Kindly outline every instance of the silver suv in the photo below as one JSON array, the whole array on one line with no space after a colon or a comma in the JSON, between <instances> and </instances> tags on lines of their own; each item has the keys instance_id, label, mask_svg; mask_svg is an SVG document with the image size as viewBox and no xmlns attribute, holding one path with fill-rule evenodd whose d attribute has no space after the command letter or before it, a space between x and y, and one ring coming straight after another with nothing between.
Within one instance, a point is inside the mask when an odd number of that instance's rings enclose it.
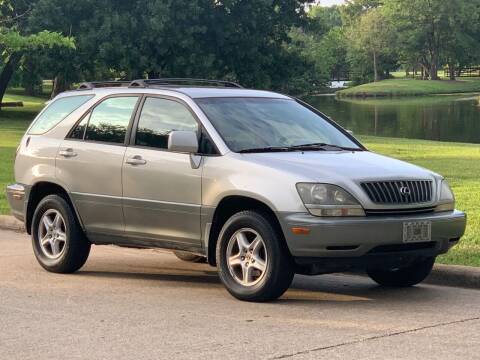
<instances>
[{"instance_id":1,"label":"silver suv","mask_svg":"<svg viewBox=\"0 0 480 360\"><path fill-rule=\"evenodd\" d=\"M82 268L92 245L112 244L131 247L173 249L183 260L204 261L218 268L219 276L230 293L241 300L266 301L280 297L290 285L295 273L312 275L359 269L364 270L377 283L387 286L412 286L424 280L431 270L437 255L445 253L458 242L465 230L466 215L454 209L454 196L447 183L441 176L422 168L370 152L353 136L326 116L300 100L272 92L248 90L229 82L186 79L160 79L105 83L85 83L76 91L63 93L50 102L28 129L18 148L15 165L16 184L8 186L7 195L14 215L25 222L26 229L32 238L34 252L41 266L51 272L70 273Z\"/></svg>"}]
</instances>

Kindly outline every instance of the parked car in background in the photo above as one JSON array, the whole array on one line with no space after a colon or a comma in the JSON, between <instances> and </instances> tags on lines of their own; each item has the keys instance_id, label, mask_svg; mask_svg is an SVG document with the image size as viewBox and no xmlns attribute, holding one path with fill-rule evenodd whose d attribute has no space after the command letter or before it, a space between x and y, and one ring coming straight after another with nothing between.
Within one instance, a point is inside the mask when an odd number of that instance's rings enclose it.
<instances>
[{"instance_id":1,"label":"parked car in background","mask_svg":"<svg viewBox=\"0 0 480 360\"><path fill-rule=\"evenodd\" d=\"M454 195L443 177L423 168L370 152L357 139L326 116L298 99L267 91L248 90L230 82L183 79L159 79L106 83L85 83L78 90L60 94L39 114L22 139L17 152L15 166L16 184L8 186L7 195L14 215L23 221L32 238L33 250L40 264L48 271L66 273L77 271L86 262L92 245L112 244L131 247L173 249L186 261L206 261L217 268L221 280L231 294L240 300L265 301L279 297L288 289L295 274L316 275L363 268L378 284L389 286L412 286L424 280L430 272L437 256L446 252L459 241L465 230L466 215L455 209Z\"/></svg>"}]
</instances>

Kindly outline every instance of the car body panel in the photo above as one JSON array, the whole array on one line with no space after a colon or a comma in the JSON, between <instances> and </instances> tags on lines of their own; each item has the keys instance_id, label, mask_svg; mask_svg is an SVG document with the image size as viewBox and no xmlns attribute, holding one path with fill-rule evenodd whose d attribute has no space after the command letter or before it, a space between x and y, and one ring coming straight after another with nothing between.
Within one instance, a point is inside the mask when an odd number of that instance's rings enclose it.
<instances>
[{"instance_id":1,"label":"car body panel","mask_svg":"<svg viewBox=\"0 0 480 360\"><path fill-rule=\"evenodd\" d=\"M452 212L383 216L373 216L354 218L322 218L303 213L277 213L291 254L296 257L356 257L363 256L376 247L383 245L403 245L403 223L414 221L428 221L432 223L431 244L437 247L437 254L444 253L459 240L464 233L466 224L466 218L464 213L457 211ZM309 234L299 235L291 232L292 227L300 227L309 229Z\"/></svg>"},{"instance_id":2,"label":"car body panel","mask_svg":"<svg viewBox=\"0 0 480 360\"><path fill-rule=\"evenodd\" d=\"M344 188L355 197L365 209L385 209L392 206L373 203L361 187L359 183L367 181L410 180L431 180L435 184L440 183L442 177L430 171L414 165L367 151L315 151L305 152L297 151L289 152L246 154L241 155L246 163L256 166L264 171L264 181L272 183L268 186L275 186L278 196L274 197L276 211L291 211L284 205L279 202L278 197L283 195L281 190L286 185L276 177L268 176L268 172L277 173L281 169L283 179L293 178L294 184L304 182L333 184ZM430 206L437 202L438 191L434 185L434 191L431 202L423 204L425 206ZM411 208L419 205L411 204L398 204L395 208ZM285 203L291 203L290 199Z\"/></svg>"},{"instance_id":3,"label":"car body panel","mask_svg":"<svg viewBox=\"0 0 480 360\"><path fill-rule=\"evenodd\" d=\"M136 156L142 157L146 163L142 165L135 165L127 164L124 160L122 175L125 222L126 226L125 231L130 236L145 237L162 241L182 243L201 247L200 217L201 197L201 182L202 168L192 168L189 154L172 152L138 147L129 147L126 152L125 159Z\"/></svg>"},{"instance_id":4,"label":"car body panel","mask_svg":"<svg viewBox=\"0 0 480 360\"><path fill-rule=\"evenodd\" d=\"M68 189L81 217L87 232L93 239L97 233L124 234L124 224L122 204L122 188L121 175L124 156L126 150L125 146L65 139L59 148L59 152L68 149L72 149L76 156L66 158L60 155L57 156L56 177L61 183L68 184Z\"/></svg>"}]
</instances>

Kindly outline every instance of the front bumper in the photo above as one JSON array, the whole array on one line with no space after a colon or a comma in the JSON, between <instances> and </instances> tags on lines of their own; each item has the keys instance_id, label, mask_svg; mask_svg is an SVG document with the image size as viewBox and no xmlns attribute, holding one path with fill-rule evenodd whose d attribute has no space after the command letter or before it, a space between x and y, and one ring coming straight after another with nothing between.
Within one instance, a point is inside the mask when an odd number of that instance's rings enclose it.
<instances>
[{"instance_id":1,"label":"front bumper","mask_svg":"<svg viewBox=\"0 0 480 360\"><path fill-rule=\"evenodd\" d=\"M21 184L15 184L6 186L6 193L7 197L10 207L12 215L20 221L24 221L25 217L25 211L28 200L29 187Z\"/></svg>"},{"instance_id":2,"label":"front bumper","mask_svg":"<svg viewBox=\"0 0 480 360\"><path fill-rule=\"evenodd\" d=\"M335 259L364 257L372 254L389 253L402 253L408 250L412 255L416 251L420 254L427 254L434 256L447 252L452 246L456 244L464 233L466 226L466 214L457 210L449 212L408 215L372 216L353 218L322 218L313 216L307 213L279 213L278 215L290 252L296 258L302 258L308 262L314 262L314 259L323 258ZM410 221L431 221L431 242L416 244L403 244L403 223ZM292 233L292 227L308 228L310 232L306 235L297 235Z\"/></svg>"}]
</instances>

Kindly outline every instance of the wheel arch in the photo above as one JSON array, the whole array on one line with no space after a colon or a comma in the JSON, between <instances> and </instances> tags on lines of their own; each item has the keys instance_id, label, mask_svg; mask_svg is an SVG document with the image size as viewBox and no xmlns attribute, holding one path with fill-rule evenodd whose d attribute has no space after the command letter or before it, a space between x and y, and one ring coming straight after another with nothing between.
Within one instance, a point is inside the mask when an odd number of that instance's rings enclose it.
<instances>
[{"instance_id":1,"label":"wheel arch","mask_svg":"<svg viewBox=\"0 0 480 360\"><path fill-rule=\"evenodd\" d=\"M77 220L84 232L84 227L78 212L75 206L67 189L63 186L55 182L51 181L39 181L32 186L29 192L28 201L26 208L25 217L25 227L28 234L31 234L31 226L34 213L38 205L42 199L49 195L58 195L65 199L69 205L73 210Z\"/></svg>"},{"instance_id":2,"label":"wheel arch","mask_svg":"<svg viewBox=\"0 0 480 360\"><path fill-rule=\"evenodd\" d=\"M278 218L274 210L266 203L258 199L244 195L228 195L221 199L221 200L216 207L212 218L212 222L208 236L208 245L206 250L207 260L210 265L216 266L216 260L215 256L218 237L226 221L232 216L240 211L249 210L254 210L260 212L273 222L271 223L281 236L281 241L287 246L283 231Z\"/></svg>"}]
</instances>

